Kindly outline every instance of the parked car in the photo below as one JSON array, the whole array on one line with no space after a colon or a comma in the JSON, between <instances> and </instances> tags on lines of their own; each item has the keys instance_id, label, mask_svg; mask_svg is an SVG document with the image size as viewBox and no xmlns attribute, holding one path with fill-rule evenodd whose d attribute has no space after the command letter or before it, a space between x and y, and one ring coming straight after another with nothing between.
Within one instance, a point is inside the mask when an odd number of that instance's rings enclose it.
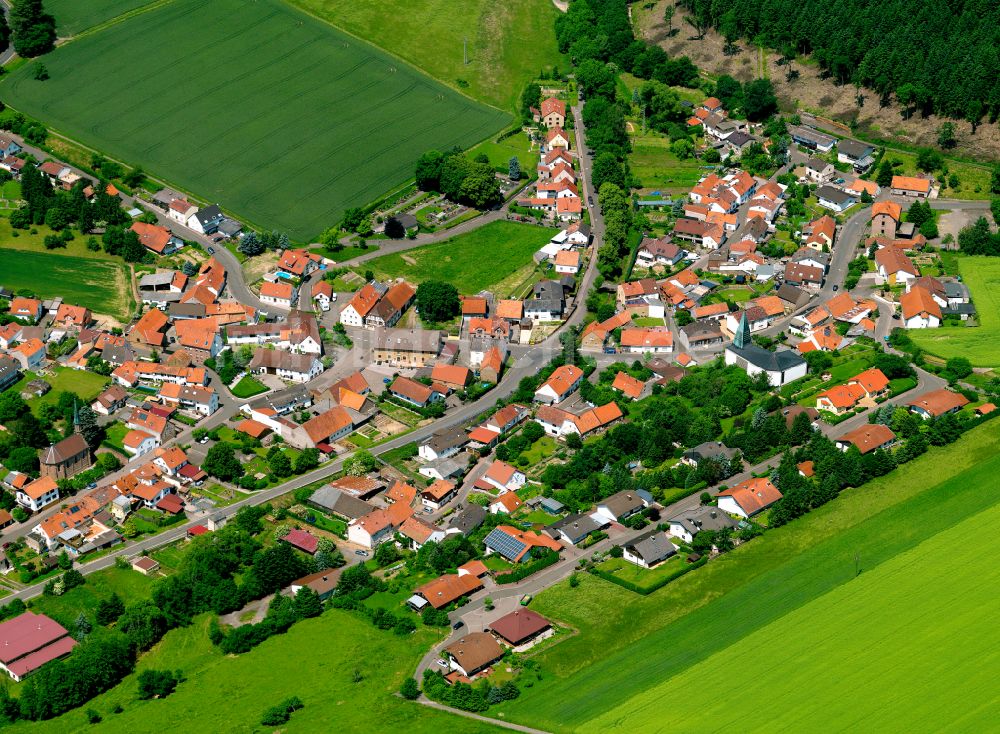
<instances>
[{"instance_id":1,"label":"parked car","mask_svg":"<svg viewBox=\"0 0 1000 734\"><path fill-rule=\"evenodd\" d=\"M529 605L533 597L529 594L525 594L520 600L520 605L525 606Z\"/></svg>"},{"instance_id":2,"label":"parked car","mask_svg":"<svg viewBox=\"0 0 1000 734\"><path fill-rule=\"evenodd\" d=\"M208 254L213 255L215 254L215 249L212 247L208 247L207 250Z\"/></svg>"},{"instance_id":3,"label":"parked car","mask_svg":"<svg viewBox=\"0 0 1000 734\"><path fill-rule=\"evenodd\" d=\"M355 554L359 556L365 557L369 556L369 552L364 550L357 550L356 549Z\"/></svg>"},{"instance_id":4,"label":"parked car","mask_svg":"<svg viewBox=\"0 0 1000 734\"><path fill-rule=\"evenodd\" d=\"M464 627L464 622L461 620L459 620L454 623L453 622L452 629L457 630L463 627Z\"/></svg>"},{"instance_id":5,"label":"parked car","mask_svg":"<svg viewBox=\"0 0 1000 734\"><path fill-rule=\"evenodd\" d=\"M834 292L838 290L840 285L834 284L832 289Z\"/></svg>"},{"instance_id":6,"label":"parked car","mask_svg":"<svg viewBox=\"0 0 1000 734\"><path fill-rule=\"evenodd\" d=\"M442 659L438 659L436 662L439 666L447 668L448 667L448 663L446 660Z\"/></svg>"}]
</instances>

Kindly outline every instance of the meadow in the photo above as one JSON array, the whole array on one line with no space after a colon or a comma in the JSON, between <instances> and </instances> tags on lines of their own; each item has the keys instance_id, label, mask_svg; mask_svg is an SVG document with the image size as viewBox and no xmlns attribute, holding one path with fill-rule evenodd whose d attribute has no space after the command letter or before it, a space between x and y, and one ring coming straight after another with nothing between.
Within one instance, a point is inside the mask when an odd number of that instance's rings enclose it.
<instances>
[{"instance_id":1,"label":"meadow","mask_svg":"<svg viewBox=\"0 0 1000 734\"><path fill-rule=\"evenodd\" d=\"M85 306L96 314L106 314L123 321L129 319L134 306L130 291L128 270L122 263L106 260L22 250L4 249L0 253L0 284L14 291L29 289L42 298L62 297L66 303Z\"/></svg>"},{"instance_id":2,"label":"meadow","mask_svg":"<svg viewBox=\"0 0 1000 734\"><path fill-rule=\"evenodd\" d=\"M956 189L949 187L941 191L941 198L948 198L974 200L989 200L992 196L990 189L991 169L985 165L968 162L946 157L945 162L949 172L949 179L952 174L957 175L960 186ZM901 151L894 148L886 151L886 156L894 161L898 161L901 165L895 169L895 173L902 175L914 176L920 173L916 165L917 154ZM940 172L936 172L936 178L941 179ZM874 171L869 174L870 179L874 177Z\"/></svg>"},{"instance_id":3,"label":"meadow","mask_svg":"<svg viewBox=\"0 0 1000 734\"><path fill-rule=\"evenodd\" d=\"M1000 519L1000 507L995 505L952 527L746 637L703 662L625 702L582 727L581 732L761 731L801 730L842 731L862 726L869 731L985 730L991 728L1000 712L1000 693L978 674L1000 664L1000 630L986 610L995 604L1000 571L993 559L1000 550L1000 537L993 530ZM704 681L724 679L729 674L754 685L754 706L742 706Z\"/></svg>"},{"instance_id":4,"label":"meadow","mask_svg":"<svg viewBox=\"0 0 1000 734\"><path fill-rule=\"evenodd\" d=\"M57 23L57 32L60 37L72 36L147 5L155 0L88 0L84 3L79 0L45 0L44 9L55 18Z\"/></svg>"},{"instance_id":5,"label":"meadow","mask_svg":"<svg viewBox=\"0 0 1000 734\"><path fill-rule=\"evenodd\" d=\"M192 625L170 631L138 664L136 673L86 706L48 722L20 723L5 730L13 732L147 732L153 734L179 730L205 733L271 731L275 727L260 729L259 722L263 710L296 695L305 704L281 730L287 732L313 732L335 730L342 732L404 731L414 734L435 734L449 730L480 734L500 729L408 702L394 695L405 676L411 675L424 648L432 644L437 635L424 628L405 638L380 630L352 613L331 609L319 617L297 623L286 634L273 637L248 653L227 657L208 641L209 614L196 619ZM149 669L181 670L185 678L167 700L137 700L137 673ZM86 709L98 710L104 721L95 725L87 723ZM122 713L112 713L116 706L122 706Z\"/></svg>"},{"instance_id":6,"label":"meadow","mask_svg":"<svg viewBox=\"0 0 1000 734\"><path fill-rule=\"evenodd\" d=\"M626 594L616 586L583 573L577 589L564 582L538 595L531 605L535 610L580 632L536 656L544 679L522 693L521 699L497 708L504 718L556 732L577 731L614 708L697 665L811 602L866 574L922 543L935 532L944 532L1000 501L1000 494L983 492L1000 466L1000 424L989 423L970 432L950 446L931 450L928 454L863 487L844 491L839 498L788 525L770 532L646 597ZM716 671L711 679L721 684L734 670ZM669 711L675 699L661 700L662 711ZM710 685L705 691L719 693L719 685ZM848 699L851 692L841 687L840 694Z\"/></svg>"},{"instance_id":7,"label":"meadow","mask_svg":"<svg viewBox=\"0 0 1000 734\"><path fill-rule=\"evenodd\" d=\"M452 283L462 294L472 294L495 285L524 267L532 264L532 255L550 240L555 230L527 224L503 221L495 221L469 232L441 242L379 257L365 263L363 267L371 270L380 278L402 277L415 284L432 279Z\"/></svg>"},{"instance_id":8,"label":"meadow","mask_svg":"<svg viewBox=\"0 0 1000 734\"><path fill-rule=\"evenodd\" d=\"M558 12L550 0L388 0L384 2L341 2L337 0L290 0L297 6L406 60L442 82L459 89L478 100L509 111L515 111L523 86L543 69L568 64L558 52L552 26ZM467 40L469 64L464 64L463 45Z\"/></svg>"},{"instance_id":9,"label":"meadow","mask_svg":"<svg viewBox=\"0 0 1000 734\"><path fill-rule=\"evenodd\" d=\"M907 332L912 341L929 353L945 358L959 356L966 357L977 367L1000 367L1000 259L988 257L974 257L962 256L957 259L960 275L970 290L971 299L976 307L979 326L970 328L961 327L943 327L936 329L914 329Z\"/></svg>"},{"instance_id":10,"label":"meadow","mask_svg":"<svg viewBox=\"0 0 1000 734\"><path fill-rule=\"evenodd\" d=\"M707 171L697 159L691 158L681 161L670 149L670 142L668 138L649 135L633 137L633 151L628 155L629 166L632 172L639 180L643 188L654 188L668 194L679 194L688 192Z\"/></svg>"},{"instance_id":11,"label":"meadow","mask_svg":"<svg viewBox=\"0 0 1000 734\"><path fill-rule=\"evenodd\" d=\"M415 159L427 149L472 146L509 124L510 115L460 95L386 53L276 0L247 3L237 0L174 0L61 46L44 59L50 79L35 81L33 63L20 68L0 84L6 104L49 123L55 130L128 163L137 164L174 185L220 205L250 223L287 232L296 241L308 240L335 223L345 208L365 204L412 177Z\"/></svg>"},{"instance_id":12,"label":"meadow","mask_svg":"<svg viewBox=\"0 0 1000 734\"><path fill-rule=\"evenodd\" d=\"M28 402L34 413L38 413L43 405L56 404L60 393L66 391L75 393L85 402L89 403L99 395L111 379L92 372L59 366L54 366L45 374L40 377L51 385L52 389L43 396L31 398ZM26 370L19 382L15 384L17 390L29 381L39 376L34 373Z\"/></svg>"}]
</instances>

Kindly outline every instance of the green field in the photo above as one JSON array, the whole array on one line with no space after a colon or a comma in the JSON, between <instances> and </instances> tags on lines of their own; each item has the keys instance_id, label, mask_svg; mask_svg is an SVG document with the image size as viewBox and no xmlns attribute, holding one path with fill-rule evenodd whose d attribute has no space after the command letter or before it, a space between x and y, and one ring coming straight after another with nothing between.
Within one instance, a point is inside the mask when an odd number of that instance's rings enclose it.
<instances>
[{"instance_id":1,"label":"green field","mask_svg":"<svg viewBox=\"0 0 1000 734\"><path fill-rule=\"evenodd\" d=\"M124 264L107 261L16 250L3 249L0 253L0 284L16 292L22 289L29 289L42 298L62 297L66 303L85 306L95 313L109 315L123 321L130 318L133 308L128 282L129 274Z\"/></svg>"},{"instance_id":2,"label":"green field","mask_svg":"<svg viewBox=\"0 0 1000 734\"><path fill-rule=\"evenodd\" d=\"M519 270L532 264L532 255L550 240L556 230L530 225L504 221L496 221L446 241L376 258L364 264L364 269L371 269L379 278L402 277L415 284L431 279L452 283L462 294L472 294L500 283Z\"/></svg>"},{"instance_id":3,"label":"green field","mask_svg":"<svg viewBox=\"0 0 1000 734\"><path fill-rule=\"evenodd\" d=\"M945 358L960 356L968 358L975 367L1000 367L1000 259L989 257L972 257L964 256L957 259L962 278L969 288L972 301L977 308L979 327L944 327L936 329L909 329L908 334L914 343L930 353Z\"/></svg>"},{"instance_id":4,"label":"green field","mask_svg":"<svg viewBox=\"0 0 1000 734\"><path fill-rule=\"evenodd\" d=\"M936 450L861 488L844 491L837 500L718 559L646 597L624 594L618 587L583 573L577 589L564 582L536 597L531 608L580 632L535 657L545 675L515 702L498 707L506 719L553 731L595 730L606 714L748 639L755 633L842 587L849 590L870 574L929 539L1000 503L1000 494L983 491L1000 467L1000 424L991 422L967 434L951 446ZM939 596L930 589L937 612L932 619L910 614L910 605L870 609L870 619L883 614L919 639L929 621L936 627L946 608L961 616L965 609L955 596ZM826 663L827 656L788 657L785 663L810 666L811 675L792 673L804 706L826 680L814 666ZM738 673L750 662L744 659L737 668L716 669L700 678L706 698L714 693L722 702L734 700L720 693L730 675L748 683L756 679ZM726 730L725 721L716 726L683 725L669 716L678 696L660 697L660 715L673 731ZM962 656L964 641L956 654L947 656L947 663L964 671L964 681L973 679L982 659ZM780 703L763 702L768 689L754 686L754 707L777 716ZM953 719L972 710L967 699L956 694L954 710L939 700L943 712L950 711ZM821 637L847 634L846 628L816 625L813 645L821 644ZM894 708L921 707L906 691L894 691ZM840 694L842 700L854 700L852 681L842 681L829 695ZM618 717L635 731L657 730L620 712ZM990 554L985 552L978 568L986 576ZM935 563L950 558L956 547L954 541ZM855 659L857 670L880 661ZM781 638L770 638L775 650L783 650ZM688 686L683 696L699 694ZM951 647L961 642L947 636ZM748 708L733 703L734 712ZM922 659L933 667L937 660ZM884 667L895 661L890 654Z\"/></svg>"},{"instance_id":5,"label":"green field","mask_svg":"<svg viewBox=\"0 0 1000 734\"><path fill-rule=\"evenodd\" d=\"M94 148L149 171L260 226L286 231L294 240L307 240L336 222L345 207L366 204L411 177L415 160L425 150L478 143L509 123L510 116L458 94L389 55L276 0L213 0L174 0L62 46L44 58L51 79L35 81L32 63L11 74L0 86L5 102Z\"/></svg>"},{"instance_id":6,"label":"green field","mask_svg":"<svg viewBox=\"0 0 1000 734\"><path fill-rule=\"evenodd\" d=\"M431 646L437 636L425 628L405 638L381 631L355 614L332 609L319 617L297 623L287 634L275 636L247 654L226 657L208 641L208 615L197 618L191 626L170 631L162 642L141 658L136 670L155 669L182 670L185 679L167 700L138 701L136 674L87 705L51 721L11 726L5 732L148 732L152 734L182 730L188 732L247 732L276 730L258 726L263 711L289 697L298 695L304 705L281 730L287 732L322 732L334 728L339 732L405 731L411 734L440 734L443 730L475 734L500 731L494 727L427 708L394 696L404 677L411 674L424 648ZM85 710L93 708L105 718L99 725L88 725ZM355 670L363 676L360 682L353 682ZM123 708L123 713L111 713L117 704Z\"/></svg>"},{"instance_id":7,"label":"green field","mask_svg":"<svg viewBox=\"0 0 1000 734\"><path fill-rule=\"evenodd\" d=\"M808 728L830 731L855 729L861 721L867 731L938 731L950 728L972 731L990 729L1000 713L1000 693L980 678L977 672L1000 664L1000 630L985 610L995 604L1000 572L993 555L1000 551L1000 537L992 530L1000 519L1000 507L994 506L934 536L869 572L762 628L669 681L656 686L581 727L584 732L731 731L793 731ZM703 681L723 678L731 670L754 687L754 706L734 706L731 698ZM665 701L669 701L669 727L662 726ZM964 542L973 536L983 542ZM934 651L948 651L939 658Z\"/></svg>"},{"instance_id":8,"label":"green field","mask_svg":"<svg viewBox=\"0 0 1000 734\"><path fill-rule=\"evenodd\" d=\"M681 160L669 149L670 142L668 138L662 137L647 136L645 137L633 137L633 150L628 157L630 169L639 180L643 188L655 188L665 193L687 193L707 171L698 160L693 158Z\"/></svg>"},{"instance_id":9,"label":"green field","mask_svg":"<svg viewBox=\"0 0 1000 734\"><path fill-rule=\"evenodd\" d=\"M153 2L155 0L85 0L45 0L45 10L56 19L58 35L64 37L75 35L81 32Z\"/></svg>"},{"instance_id":10,"label":"green field","mask_svg":"<svg viewBox=\"0 0 1000 734\"><path fill-rule=\"evenodd\" d=\"M290 0L295 4L316 15L405 59L434 77L484 102L513 112L524 85L544 68L566 64L558 52L552 24L559 13L550 0L392 0L385 2L344 2L337 0ZM468 66L463 62L463 40L468 42Z\"/></svg>"},{"instance_id":11,"label":"green field","mask_svg":"<svg viewBox=\"0 0 1000 734\"><path fill-rule=\"evenodd\" d=\"M485 141L476 146L468 151L468 157L474 158L481 153L485 153L489 158L490 165L507 172L510 159L515 156L518 158L523 176L534 177L538 159L538 147L532 147L525 133L519 133L499 142Z\"/></svg>"}]
</instances>

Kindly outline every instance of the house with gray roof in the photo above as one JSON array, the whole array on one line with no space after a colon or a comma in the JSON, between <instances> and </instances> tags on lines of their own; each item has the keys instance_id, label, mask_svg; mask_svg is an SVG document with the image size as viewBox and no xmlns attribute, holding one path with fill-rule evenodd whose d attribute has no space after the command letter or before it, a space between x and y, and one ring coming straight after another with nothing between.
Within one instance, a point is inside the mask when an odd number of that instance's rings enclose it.
<instances>
[{"instance_id":1,"label":"house with gray roof","mask_svg":"<svg viewBox=\"0 0 1000 734\"><path fill-rule=\"evenodd\" d=\"M668 534L664 531L655 528L638 536L632 541L623 547L623 559L644 568L652 568L676 554L678 549L669 539Z\"/></svg>"},{"instance_id":2,"label":"house with gray roof","mask_svg":"<svg viewBox=\"0 0 1000 734\"><path fill-rule=\"evenodd\" d=\"M567 516L545 527L545 532L556 540L562 540L571 544L576 545L586 539L591 533L596 532L607 526L609 522L606 518L596 513L588 514L578 513Z\"/></svg>"},{"instance_id":3,"label":"house with gray roof","mask_svg":"<svg viewBox=\"0 0 1000 734\"><path fill-rule=\"evenodd\" d=\"M486 509L482 506L474 504L469 504L464 509L453 516L446 531L446 535L459 533L468 535L482 525L488 513Z\"/></svg>"},{"instance_id":4,"label":"house with gray roof","mask_svg":"<svg viewBox=\"0 0 1000 734\"><path fill-rule=\"evenodd\" d=\"M681 513L669 519L669 533L687 543L693 542L694 536L701 531L716 531L725 528L737 528L737 522L726 513L711 505L705 505Z\"/></svg>"},{"instance_id":5,"label":"house with gray roof","mask_svg":"<svg viewBox=\"0 0 1000 734\"><path fill-rule=\"evenodd\" d=\"M334 487L326 486L316 490L309 499L309 504L313 505L348 521L354 520L364 516L375 510L375 506L365 501L352 496Z\"/></svg>"}]
</instances>

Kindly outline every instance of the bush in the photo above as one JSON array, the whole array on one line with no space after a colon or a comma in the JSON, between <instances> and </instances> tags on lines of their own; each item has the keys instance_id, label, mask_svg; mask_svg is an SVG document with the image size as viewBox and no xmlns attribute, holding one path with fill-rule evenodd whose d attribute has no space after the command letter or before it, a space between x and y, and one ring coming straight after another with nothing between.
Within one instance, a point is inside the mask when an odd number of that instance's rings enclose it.
<instances>
[{"instance_id":1,"label":"bush","mask_svg":"<svg viewBox=\"0 0 1000 734\"><path fill-rule=\"evenodd\" d=\"M143 700L154 698L164 698L174 691L181 678L180 671L174 672L167 670L158 670L148 669L138 675L138 690L139 698Z\"/></svg>"},{"instance_id":2,"label":"bush","mask_svg":"<svg viewBox=\"0 0 1000 734\"><path fill-rule=\"evenodd\" d=\"M416 700L420 695L420 690L416 680L411 677L404 680L400 690L401 695L408 700Z\"/></svg>"},{"instance_id":3,"label":"bush","mask_svg":"<svg viewBox=\"0 0 1000 734\"><path fill-rule=\"evenodd\" d=\"M265 710L261 718L261 724L265 726L277 726L288 722L292 713L303 708L303 703L296 695L283 701L276 706L271 707Z\"/></svg>"}]
</instances>

